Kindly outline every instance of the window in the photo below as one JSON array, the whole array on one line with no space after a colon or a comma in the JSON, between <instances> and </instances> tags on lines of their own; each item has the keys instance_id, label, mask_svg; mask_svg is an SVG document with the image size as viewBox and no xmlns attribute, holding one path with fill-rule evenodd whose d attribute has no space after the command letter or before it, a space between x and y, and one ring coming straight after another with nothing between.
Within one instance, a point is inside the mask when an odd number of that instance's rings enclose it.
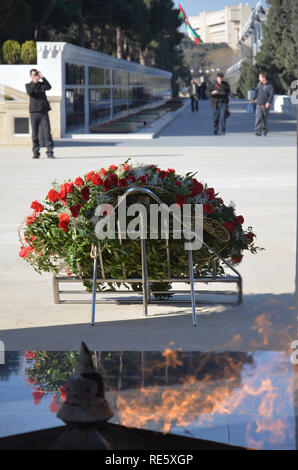
<instances>
[{"instance_id":1,"label":"window","mask_svg":"<svg viewBox=\"0 0 298 470\"><path fill-rule=\"evenodd\" d=\"M89 88L89 124L94 124L99 123L107 119L110 115L110 88L105 88L98 87L96 88Z\"/></svg>"},{"instance_id":2,"label":"window","mask_svg":"<svg viewBox=\"0 0 298 470\"><path fill-rule=\"evenodd\" d=\"M109 69L107 69L96 67L89 67L89 84L92 85L98 85L105 86L110 84L110 73Z\"/></svg>"},{"instance_id":3,"label":"window","mask_svg":"<svg viewBox=\"0 0 298 470\"><path fill-rule=\"evenodd\" d=\"M66 113L66 127L67 131L77 129L84 127L85 112L84 111L84 91L83 87L78 89L66 89L65 93Z\"/></svg>"},{"instance_id":4,"label":"window","mask_svg":"<svg viewBox=\"0 0 298 470\"><path fill-rule=\"evenodd\" d=\"M29 119L26 117L15 117L14 120L14 134L29 134Z\"/></svg>"},{"instance_id":5,"label":"window","mask_svg":"<svg viewBox=\"0 0 298 470\"><path fill-rule=\"evenodd\" d=\"M70 63L66 63L65 66L65 76L66 84L69 85L84 85L85 81L85 69L83 65L72 64Z\"/></svg>"}]
</instances>

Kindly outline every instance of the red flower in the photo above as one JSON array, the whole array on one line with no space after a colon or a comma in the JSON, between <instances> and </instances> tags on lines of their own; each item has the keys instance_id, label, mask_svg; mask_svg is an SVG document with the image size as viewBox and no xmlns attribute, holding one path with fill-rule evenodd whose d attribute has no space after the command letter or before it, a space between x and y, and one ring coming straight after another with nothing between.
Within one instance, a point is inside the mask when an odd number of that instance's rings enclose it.
<instances>
[{"instance_id":1,"label":"red flower","mask_svg":"<svg viewBox=\"0 0 298 470\"><path fill-rule=\"evenodd\" d=\"M27 360L34 359L35 357L35 352L30 350L28 350L27 352L26 350L25 359Z\"/></svg>"},{"instance_id":2,"label":"red flower","mask_svg":"<svg viewBox=\"0 0 298 470\"><path fill-rule=\"evenodd\" d=\"M34 248L29 246L25 247L22 246L19 253L19 256L26 259L29 255L31 253L34 251Z\"/></svg>"},{"instance_id":3,"label":"red flower","mask_svg":"<svg viewBox=\"0 0 298 470\"><path fill-rule=\"evenodd\" d=\"M174 185L175 184L177 186L181 187L182 183L179 181L175 181Z\"/></svg>"},{"instance_id":4,"label":"red flower","mask_svg":"<svg viewBox=\"0 0 298 470\"><path fill-rule=\"evenodd\" d=\"M32 202L30 207L35 211L33 212L42 212L44 210L44 206L41 204L36 200Z\"/></svg>"},{"instance_id":5,"label":"red flower","mask_svg":"<svg viewBox=\"0 0 298 470\"><path fill-rule=\"evenodd\" d=\"M48 193L47 197L50 202L56 202L59 198L59 193L53 189L51 189Z\"/></svg>"},{"instance_id":6,"label":"red flower","mask_svg":"<svg viewBox=\"0 0 298 470\"><path fill-rule=\"evenodd\" d=\"M118 176L116 174L112 173L111 173L108 178L112 183L113 186L116 186L118 182Z\"/></svg>"},{"instance_id":7,"label":"red flower","mask_svg":"<svg viewBox=\"0 0 298 470\"><path fill-rule=\"evenodd\" d=\"M65 207L66 205L67 189L67 188L64 183L64 185L61 185L59 195L59 197L61 201L64 205Z\"/></svg>"},{"instance_id":8,"label":"red flower","mask_svg":"<svg viewBox=\"0 0 298 470\"><path fill-rule=\"evenodd\" d=\"M101 177L106 175L107 174L107 170L106 172L105 168L101 168L99 172L98 172Z\"/></svg>"},{"instance_id":9,"label":"red flower","mask_svg":"<svg viewBox=\"0 0 298 470\"><path fill-rule=\"evenodd\" d=\"M60 396L62 401L65 402L67 401L67 387L65 383L64 385L63 385L59 388Z\"/></svg>"},{"instance_id":10,"label":"red flower","mask_svg":"<svg viewBox=\"0 0 298 470\"><path fill-rule=\"evenodd\" d=\"M34 213L32 216L28 216L26 220L26 224L29 225L30 225L34 222L36 221L36 217Z\"/></svg>"},{"instance_id":11,"label":"red flower","mask_svg":"<svg viewBox=\"0 0 298 470\"><path fill-rule=\"evenodd\" d=\"M166 172L167 171L159 170L159 176L162 180L168 176L168 173Z\"/></svg>"},{"instance_id":12,"label":"red flower","mask_svg":"<svg viewBox=\"0 0 298 470\"><path fill-rule=\"evenodd\" d=\"M219 197L215 198L215 199L218 203L223 204L223 199Z\"/></svg>"},{"instance_id":13,"label":"red flower","mask_svg":"<svg viewBox=\"0 0 298 470\"><path fill-rule=\"evenodd\" d=\"M101 177L97 174L96 174L92 177L92 181L91 179L93 185L101 186L103 185L103 181Z\"/></svg>"},{"instance_id":14,"label":"red flower","mask_svg":"<svg viewBox=\"0 0 298 470\"><path fill-rule=\"evenodd\" d=\"M176 198L176 204L180 206L181 207L185 204L186 200L186 196L182 194L178 194Z\"/></svg>"},{"instance_id":15,"label":"red flower","mask_svg":"<svg viewBox=\"0 0 298 470\"><path fill-rule=\"evenodd\" d=\"M84 183L83 179L81 177L77 177L74 182L74 184L80 188Z\"/></svg>"},{"instance_id":16,"label":"red flower","mask_svg":"<svg viewBox=\"0 0 298 470\"><path fill-rule=\"evenodd\" d=\"M113 187L113 181L112 183L111 179L106 179L108 180L105 180L103 184L104 190L105 191L107 191Z\"/></svg>"},{"instance_id":17,"label":"red flower","mask_svg":"<svg viewBox=\"0 0 298 470\"><path fill-rule=\"evenodd\" d=\"M34 405L38 405L41 401L44 394L44 392L39 390L37 390L32 393Z\"/></svg>"},{"instance_id":18,"label":"red flower","mask_svg":"<svg viewBox=\"0 0 298 470\"><path fill-rule=\"evenodd\" d=\"M224 227L231 231L234 231L235 229L235 224L233 222L229 221L227 221L226 223L225 221Z\"/></svg>"},{"instance_id":19,"label":"red flower","mask_svg":"<svg viewBox=\"0 0 298 470\"><path fill-rule=\"evenodd\" d=\"M204 203L206 204L203 204L203 211L207 214L212 214L214 212L214 208L212 204L208 203Z\"/></svg>"},{"instance_id":20,"label":"red flower","mask_svg":"<svg viewBox=\"0 0 298 470\"><path fill-rule=\"evenodd\" d=\"M124 164L123 167L124 170L127 171L130 169L130 165L128 164Z\"/></svg>"},{"instance_id":21,"label":"red flower","mask_svg":"<svg viewBox=\"0 0 298 470\"><path fill-rule=\"evenodd\" d=\"M117 170L118 168L118 166L117 166L113 164L109 166L108 170Z\"/></svg>"},{"instance_id":22,"label":"red flower","mask_svg":"<svg viewBox=\"0 0 298 470\"><path fill-rule=\"evenodd\" d=\"M95 173L94 171L90 171L85 177L85 179L86 181L91 180L92 180L92 179L95 174Z\"/></svg>"},{"instance_id":23,"label":"red flower","mask_svg":"<svg viewBox=\"0 0 298 470\"><path fill-rule=\"evenodd\" d=\"M52 398L51 403L50 401L49 409L51 413L57 413L57 412L60 408L61 405L60 404L59 399L55 396L57 395L53 395Z\"/></svg>"},{"instance_id":24,"label":"red flower","mask_svg":"<svg viewBox=\"0 0 298 470\"><path fill-rule=\"evenodd\" d=\"M193 197L199 194L201 194L204 188L202 184L195 179L192 179L191 182L192 182L191 187L191 191L190 196Z\"/></svg>"},{"instance_id":25,"label":"red flower","mask_svg":"<svg viewBox=\"0 0 298 470\"><path fill-rule=\"evenodd\" d=\"M71 183L64 183L64 187L65 187L67 193L72 193L74 190L74 185L71 181Z\"/></svg>"},{"instance_id":26,"label":"red flower","mask_svg":"<svg viewBox=\"0 0 298 470\"><path fill-rule=\"evenodd\" d=\"M239 254L236 254L232 256L232 261L235 263L240 263L242 261L243 255Z\"/></svg>"},{"instance_id":27,"label":"red flower","mask_svg":"<svg viewBox=\"0 0 298 470\"><path fill-rule=\"evenodd\" d=\"M126 178L121 178L119 179L118 180L118 187L124 187L128 186L128 183Z\"/></svg>"},{"instance_id":28,"label":"red flower","mask_svg":"<svg viewBox=\"0 0 298 470\"><path fill-rule=\"evenodd\" d=\"M27 379L28 384L29 383L35 385L37 384L37 381L29 377Z\"/></svg>"},{"instance_id":29,"label":"red flower","mask_svg":"<svg viewBox=\"0 0 298 470\"><path fill-rule=\"evenodd\" d=\"M175 170L170 168L167 168L169 169L165 172L169 174L171 174L169 173L175 174Z\"/></svg>"},{"instance_id":30,"label":"red flower","mask_svg":"<svg viewBox=\"0 0 298 470\"><path fill-rule=\"evenodd\" d=\"M147 182L146 177L144 176L142 176L138 178L137 181L141 184L146 184Z\"/></svg>"},{"instance_id":31,"label":"red flower","mask_svg":"<svg viewBox=\"0 0 298 470\"><path fill-rule=\"evenodd\" d=\"M246 233L245 235L249 240L250 244L251 243L253 242L253 238L256 236L251 232Z\"/></svg>"},{"instance_id":32,"label":"red flower","mask_svg":"<svg viewBox=\"0 0 298 470\"><path fill-rule=\"evenodd\" d=\"M208 200L210 200L214 199L215 195L215 193L214 188L209 188L205 190L205 191L208 196Z\"/></svg>"},{"instance_id":33,"label":"red flower","mask_svg":"<svg viewBox=\"0 0 298 470\"><path fill-rule=\"evenodd\" d=\"M27 239L27 237L25 237L26 244L27 242L30 246L34 246L32 245L30 245L36 238L37 237L31 234L29 234Z\"/></svg>"},{"instance_id":34,"label":"red flower","mask_svg":"<svg viewBox=\"0 0 298 470\"><path fill-rule=\"evenodd\" d=\"M128 179L133 182L136 182L136 179L134 175L132 174L134 173L130 173L128 176Z\"/></svg>"},{"instance_id":35,"label":"red flower","mask_svg":"<svg viewBox=\"0 0 298 470\"><path fill-rule=\"evenodd\" d=\"M66 213L62 213L61 215L60 213L58 227L62 229L65 233L68 230L70 218L68 214Z\"/></svg>"},{"instance_id":36,"label":"red flower","mask_svg":"<svg viewBox=\"0 0 298 470\"><path fill-rule=\"evenodd\" d=\"M242 225L244 222L244 217L241 215L236 217L235 216L234 223L238 225Z\"/></svg>"},{"instance_id":37,"label":"red flower","mask_svg":"<svg viewBox=\"0 0 298 470\"><path fill-rule=\"evenodd\" d=\"M90 192L90 188L88 186L84 186L81 191L81 194L84 202L87 202L89 199Z\"/></svg>"},{"instance_id":38,"label":"red flower","mask_svg":"<svg viewBox=\"0 0 298 470\"><path fill-rule=\"evenodd\" d=\"M81 204L77 204L75 205L70 207L70 211L73 217L76 218L77 218L82 207L82 205Z\"/></svg>"}]
</instances>

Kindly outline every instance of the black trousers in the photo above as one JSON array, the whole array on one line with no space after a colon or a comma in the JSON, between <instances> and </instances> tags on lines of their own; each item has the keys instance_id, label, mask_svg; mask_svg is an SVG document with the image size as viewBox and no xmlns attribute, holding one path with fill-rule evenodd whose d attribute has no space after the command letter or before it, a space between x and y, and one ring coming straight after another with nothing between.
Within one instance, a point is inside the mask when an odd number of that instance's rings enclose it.
<instances>
[{"instance_id":1,"label":"black trousers","mask_svg":"<svg viewBox=\"0 0 298 470\"><path fill-rule=\"evenodd\" d=\"M213 110L214 116L213 122L214 124L214 132L225 132L226 128L226 121L227 107L227 103L218 102Z\"/></svg>"},{"instance_id":2,"label":"black trousers","mask_svg":"<svg viewBox=\"0 0 298 470\"><path fill-rule=\"evenodd\" d=\"M192 112L200 110L199 109L199 98L195 96L191 96L191 102Z\"/></svg>"},{"instance_id":3,"label":"black trousers","mask_svg":"<svg viewBox=\"0 0 298 470\"><path fill-rule=\"evenodd\" d=\"M255 126L255 133L258 134L267 133L268 131L268 122L269 108L267 109L262 105L256 105Z\"/></svg>"},{"instance_id":4,"label":"black trousers","mask_svg":"<svg viewBox=\"0 0 298 470\"><path fill-rule=\"evenodd\" d=\"M30 118L32 130L32 134L33 148L32 148L34 156L39 156L40 149L39 134L40 129L44 137L45 142L45 146L47 147L47 154L49 155L53 154L54 145L51 134L50 128L50 124L48 114L48 112L43 113L35 112L30 114Z\"/></svg>"}]
</instances>

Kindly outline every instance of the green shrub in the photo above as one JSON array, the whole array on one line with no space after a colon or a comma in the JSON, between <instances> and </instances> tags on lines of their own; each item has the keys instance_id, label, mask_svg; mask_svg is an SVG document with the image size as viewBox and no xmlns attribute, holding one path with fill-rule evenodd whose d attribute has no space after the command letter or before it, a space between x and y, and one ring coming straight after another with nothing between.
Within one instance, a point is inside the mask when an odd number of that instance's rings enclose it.
<instances>
[{"instance_id":1,"label":"green shrub","mask_svg":"<svg viewBox=\"0 0 298 470\"><path fill-rule=\"evenodd\" d=\"M15 64L20 63L21 53L21 49L20 45L18 41L10 40L8 40L4 42L3 47L3 58L5 63L11 64Z\"/></svg>"},{"instance_id":2,"label":"green shrub","mask_svg":"<svg viewBox=\"0 0 298 470\"><path fill-rule=\"evenodd\" d=\"M35 64L37 59L37 55L36 46L35 42L32 39L31 41L27 41L22 44L21 49L21 59L22 63L27 64Z\"/></svg>"}]
</instances>

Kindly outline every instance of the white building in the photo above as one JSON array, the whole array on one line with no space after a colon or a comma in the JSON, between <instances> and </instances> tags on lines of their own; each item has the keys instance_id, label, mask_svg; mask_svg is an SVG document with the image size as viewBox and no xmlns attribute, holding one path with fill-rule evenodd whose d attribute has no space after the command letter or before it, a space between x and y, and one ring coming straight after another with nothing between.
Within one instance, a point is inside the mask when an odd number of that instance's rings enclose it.
<instances>
[{"instance_id":1,"label":"white building","mask_svg":"<svg viewBox=\"0 0 298 470\"><path fill-rule=\"evenodd\" d=\"M190 16L189 19L191 25L198 33L205 43L227 43L232 49L237 49L238 47L239 34L249 18L252 9L250 5L246 4L244 5L240 4L237 6L226 6L223 10L213 11L205 11L196 16Z\"/></svg>"},{"instance_id":2,"label":"white building","mask_svg":"<svg viewBox=\"0 0 298 470\"><path fill-rule=\"evenodd\" d=\"M162 70L115 58L111 56L63 42L37 42L37 64L23 65L0 65L0 143L9 143L13 144L30 142L30 133L28 105L28 97L25 92L25 83L30 81L29 74L30 69L36 68L42 72L52 86L51 90L47 93L51 106L50 117L53 136L57 138L79 132L89 133L91 125L106 121L144 105L155 102L170 96L171 92L171 73Z\"/></svg>"}]
</instances>

